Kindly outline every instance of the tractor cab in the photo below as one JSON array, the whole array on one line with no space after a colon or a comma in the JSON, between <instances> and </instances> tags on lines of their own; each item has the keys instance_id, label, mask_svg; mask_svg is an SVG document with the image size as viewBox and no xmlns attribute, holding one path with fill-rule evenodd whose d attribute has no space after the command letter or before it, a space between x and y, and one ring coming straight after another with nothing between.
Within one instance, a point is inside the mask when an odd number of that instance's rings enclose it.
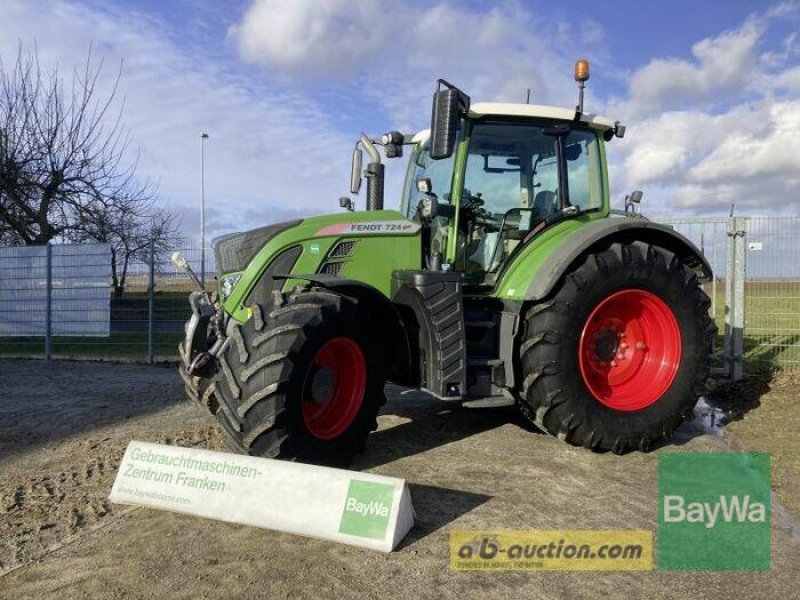
<instances>
[{"instance_id":1,"label":"tractor cab","mask_svg":"<svg viewBox=\"0 0 800 600\"><path fill-rule=\"evenodd\" d=\"M604 217L608 211L608 192L603 143L604 132L615 126L608 120L574 121L574 113L564 109L540 106L484 103L473 105L460 121L454 151L448 156L436 159L431 154L432 137L429 131L422 132L411 155L404 188L401 212L423 226L423 251L429 267L438 262L465 275L465 283L491 287L515 250L550 223L573 216L594 214Z\"/></svg>"}]
</instances>

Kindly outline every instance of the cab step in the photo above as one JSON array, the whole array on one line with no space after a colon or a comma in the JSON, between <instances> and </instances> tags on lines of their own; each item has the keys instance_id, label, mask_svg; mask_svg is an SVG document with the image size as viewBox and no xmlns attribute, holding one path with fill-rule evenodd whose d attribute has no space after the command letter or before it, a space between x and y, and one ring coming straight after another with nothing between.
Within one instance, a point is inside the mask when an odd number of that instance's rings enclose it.
<instances>
[{"instance_id":1,"label":"cab step","mask_svg":"<svg viewBox=\"0 0 800 600\"><path fill-rule=\"evenodd\" d=\"M516 403L515 399L509 396L494 396L496 397L491 397L467 401L461 405L468 408L494 408L512 406Z\"/></svg>"}]
</instances>

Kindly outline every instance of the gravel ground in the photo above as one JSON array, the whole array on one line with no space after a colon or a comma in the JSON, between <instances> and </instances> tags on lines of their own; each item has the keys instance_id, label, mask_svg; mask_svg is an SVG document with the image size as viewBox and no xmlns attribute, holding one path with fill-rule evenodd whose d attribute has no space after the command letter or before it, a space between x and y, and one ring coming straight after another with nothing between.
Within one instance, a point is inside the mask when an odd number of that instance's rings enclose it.
<instances>
[{"instance_id":1,"label":"gravel ground","mask_svg":"<svg viewBox=\"0 0 800 600\"><path fill-rule=\"evenodd\" d=\"M797 597L800 567L800 527L797 520L797 440L784 447L774 433L788 419L798 420L797 386L791 382L760 392L759 400L738 411L730 433L707 435L697 424L684 428L675 444L647 454L634 453L621 457L578 450L526 427L511 409L479 410L456 409L417 393L388 388L389 401L366 451L352 467L408 479L419 522L396 552L388 555L305 538L151 510L112 505L106 499L127 441L135 439L221 450L215 423L199 408L185 401L181 384L173 369L124 364L0 360L0 380L5 384L0 399L0 598L167 597L359 597L434 598L500 594L537 598L640 597L682 598ZM654 571L645 573L455 573L448 569L448 537L450 529L657 529L657 453L678 450L707 451L743 448L772 452L775 480L772 571L761 573L691 573ZM767 432L768 442L757 435L759 427Z\"/></svg>"}]
</instances>

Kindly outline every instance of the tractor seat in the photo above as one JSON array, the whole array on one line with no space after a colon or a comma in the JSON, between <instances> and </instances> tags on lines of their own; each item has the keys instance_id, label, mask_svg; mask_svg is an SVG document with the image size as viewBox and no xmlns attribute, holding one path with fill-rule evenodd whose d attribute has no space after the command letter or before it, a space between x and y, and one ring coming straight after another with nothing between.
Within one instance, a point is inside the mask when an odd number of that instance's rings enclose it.
<instances>
[{"instance_id":1,"label":"tractor seat","mask_svg":"<svg viewBox=\"0 0 800 600\"><path fill-rule=\"evenodd\" d=\"M530 231L531 211L523 209L510 209L505 215L503 219L503 229L501 233L502 239L507 240L521 240L525 238Z\"/></svg>"}]
</instances>

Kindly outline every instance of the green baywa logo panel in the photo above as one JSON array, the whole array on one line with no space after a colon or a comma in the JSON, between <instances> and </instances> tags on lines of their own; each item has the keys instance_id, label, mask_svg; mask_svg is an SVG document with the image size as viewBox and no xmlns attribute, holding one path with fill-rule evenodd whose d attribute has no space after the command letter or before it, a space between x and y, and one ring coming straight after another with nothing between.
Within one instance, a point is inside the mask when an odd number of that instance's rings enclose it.
<instances>
[{"instance_id":1,"label":"green baywa logo panel","mask_svg":"<svg viewBox=\"0 0 800 600\"><path fill-rule=\"evenodd\" d=\"M363 537L384 540L394 499L394 486L387 484L362 481L353 479L350 483L338 532Z\"/></svg>"},{"instance_id":2,"label":"green baywa logo panel","mask_svg":"<svg viewBox=\"0 0 800 600\"><path fill-rule=\"evenodd\" d=\"M659 455L659 517L658 562L660 568L670 570L769 570L770 564L770 456L763 453L682 453L672 452Z\"/></svg>"}]
</instances>

